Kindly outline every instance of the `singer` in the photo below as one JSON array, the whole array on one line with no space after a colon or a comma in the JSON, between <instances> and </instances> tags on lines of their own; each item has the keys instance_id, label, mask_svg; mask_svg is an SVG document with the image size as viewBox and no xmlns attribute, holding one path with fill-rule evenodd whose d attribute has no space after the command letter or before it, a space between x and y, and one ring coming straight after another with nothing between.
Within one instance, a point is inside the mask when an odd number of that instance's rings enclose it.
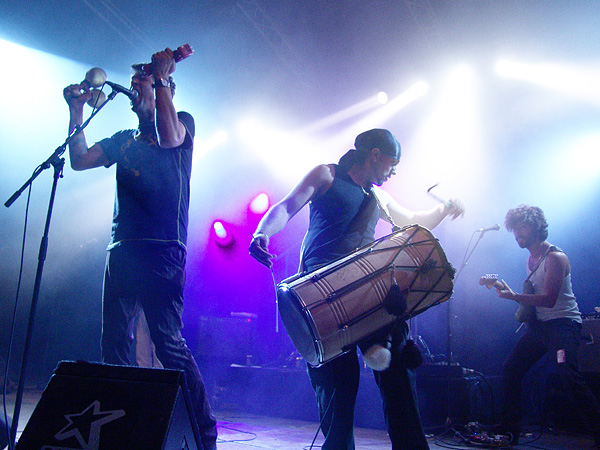
<instances>
[{"instance_id":1,"label":"singer","mask_svg":"<svg viewBox=\"0 0 600 450\"><path fill-rule=\"evenodd\" d=\"M184 370L201 436L203 449L216 449L216 421L213 417L199 369L181 334L185 272L190 182L195 125L191 114L176 111L173 101L175 86L171 75L176 69L172 51L168 48L153 55L149 75L140 71L141 65L135 65L131 81L131 109L138 116L139 128L120 131L88 147L84 134L80 133L69 144L70 167L78 171L116 164L116 193L111 238L108 248L104 280L102 338L102 360L109 364L131 365L132 340L128 332L139 306L143 309L157 356L165 368ZM70 111L69 134L83 121L83 105L92 97L88 87L81 84L64 88L64 96Z\"/></svg>"},{"instance_id":2,"label":"singer","mask_svg":"<svg viewBox=\"0 0 600 450\"><path fill-rule=\"evenodd\" d=\"M357 135L353 148L343 155L338 164L322 164L311 170L285 198L268 210L258 225L250 245L249 253L261 263L270 268L272 264L268 246L272 236L282 230L290 219L306 205L310 203L310 224L302 246L301 271L311 271L374 241L376 223L381 218L397 226L418 223L432 229L448 216L455 219L464 213L461 201L455 200L442 203L427 211L412 212L399 205L384 191L376 188L393 176L400 159L400 145L391 132L383 129L372 129ZM387 330L359 345L380 389L388 431L394 450L425 450L429 448L421 423L416 402L415 369L420 355L413 344L407 342L408 326L404 321L399 321ZM321 450L351 450L355 449L353 433L354 406L359 384L359 365L356 347L347 353L319 367L308 367L308 373L316 396L325 439Z\"/></svg>"},{"instance_id":3,"label":"singer","mask_svg":"<svg viewBox=\"0 0 600 450\"><path fill-rule=\"evenodd\" d=\"M515 301L534 308L536 317L527 323L527 329L517 343L503 366L502 383L505 399L500 424L496 426L495 432L508 435L511 439L511 444L518 444L522 414L521 398L522 382L529 369L547 353L556 363L562 387L567 389L573 404L573 416L581 416L595 440L595 448L600 450L600 406L578 371L577 357L580 340L582 318L571 286L571 267L567 254L547 241L548 225L542 209L533 206L521 205L508 211L505 221L505 228L513 234L519 247L527 249L530 253L525 269L533 285L528 288L524 285L524 293L518 295L503 280L496 289L499 297Z\"/></svg>"}]
</instances>

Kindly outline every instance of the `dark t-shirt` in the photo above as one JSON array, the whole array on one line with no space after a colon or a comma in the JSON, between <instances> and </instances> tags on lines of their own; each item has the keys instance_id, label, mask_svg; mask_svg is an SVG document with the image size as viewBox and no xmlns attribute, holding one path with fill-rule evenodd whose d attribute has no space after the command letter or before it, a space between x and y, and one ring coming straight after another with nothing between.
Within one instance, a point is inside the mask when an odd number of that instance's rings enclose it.
<instances>
[{"instance_id":1,"label":"dark t-shirt","mask_svg":"<svg viewBox=\"0 0 600 450\"><path fill-rule=\"evenodd\" d=\"M133 129L120 131L98 143L110 161L107 167L117 163L117 181L111 238L109 249L128 241L142 241L156 243L186 245L194 132L195 128L193 117L187 112L179 112L178 117L187 129L185 140L178 148L161 148L158 144L156 132L153 125L143 129Z\"/></svg>"},{"instance_id":2,"label":"dark t-shirt","mask_svg":"<svg viewBox=\"0 0 600 450\"><path fill-rule=\"evenodd\" d=\"M347 255L358 248L373 242L375 233L375 228L380 216L379 209L373 194L367 194L363 188L355 183L351 178L341 167L336 165L334 181L328 190L310 203L310 212L309 227L303 242L302 261L303 266L301 270L311 271L334 260Z\"/></svg>"}]
</instances>

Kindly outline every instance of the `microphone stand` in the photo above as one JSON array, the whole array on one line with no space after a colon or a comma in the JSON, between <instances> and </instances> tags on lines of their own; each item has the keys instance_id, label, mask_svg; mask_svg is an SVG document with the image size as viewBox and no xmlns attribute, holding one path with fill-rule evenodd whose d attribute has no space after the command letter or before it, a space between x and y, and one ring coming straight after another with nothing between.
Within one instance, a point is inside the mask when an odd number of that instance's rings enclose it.
<instances>
[{"instance_id":1,"label":"microphone stand","mask_svg":"<svg viewBox=\"0 0 600 450\"><path fill-rule=\"evenodd\" d=\"M452 329L451 322L452 324L451 302L448 301L446 312L446 319L447 323L446 362L448 368L447 375L447 423L451 423L450 412L451 407L450 400L452 373L451 367L453 362L452 347ZM483 237L486 231L478 231L473 232L473 237L476 232L480 233L479 237L469 253L469 247L473 238L472 237L466 250L461 264L454 278L454 282L455 286L460 275L467 264L475 249Z\"/></svg>"},{"instance_id":2,"label":"microphone stand","mask_svg":"<svg viewBox=\"0 0 600 450\"><path fill-rule=\"evenodd\" d=\"M24 347L12 423L9 439L9 449L14 448L23 396L28 359L32 338L35 315L39 296L43 270L47 252L50 222L59 178L62 178L65 159L61 157L65 151L67 146L89 123L94 116L111 100L116 96L117 92L113 91L101 105L93 111L89 118L81 125L75 127L73 131L67 138L63 144L56 149L50 157L35 169L32 175L19 190L14 193L5 203L5 207L10 207L27 187L31 185L40 173L51 166L54 166L54 174L44 231L40 246L38 257L38 263L33 291L26 337Z\"/></svg>"},{"instance_id":3,"label":"microphone stand","mask_svg":"<svg viewBox=\"0 0 600 450\"><path fill-rule=\"evenodd\" d=\"M463 270L466 266L468 261L472 255L475 249L483 237L486 231L475 231L474 233L480 232L479 237L470 252L468 246L464 257L460 267L456 274L454 278L454 282L455 286L459 277ZM452 362L451 343L452 334L451 329L451 319L450 302L448 302L447 315L447 326L448 330L447 343L447 362L450 367Z\"/></svg>"},{"instance_id":4,"label":"microphone stand","mask_svg":"<svg viewBox=\"0 0 600 450\"><path fill-rule=\"evenodd\" d=\"M446 400L447 412L447 423L450 423L450 398L452 373L450 368L453 362L452 347L452 324L451 302L448 300L446 311L447 333L446 349L447 379L447 396ZM476 230L473 234L465 252L465 255L461 264L454 278L453 283L455 285L472 254L487 230ZM435 184L426 190L429 196L442 203L446 203L446 201L435 194L431 192L439 183ZM481 234L469 253L469 250L474 234L478 232Z\"/></svg>"}]
</instances>

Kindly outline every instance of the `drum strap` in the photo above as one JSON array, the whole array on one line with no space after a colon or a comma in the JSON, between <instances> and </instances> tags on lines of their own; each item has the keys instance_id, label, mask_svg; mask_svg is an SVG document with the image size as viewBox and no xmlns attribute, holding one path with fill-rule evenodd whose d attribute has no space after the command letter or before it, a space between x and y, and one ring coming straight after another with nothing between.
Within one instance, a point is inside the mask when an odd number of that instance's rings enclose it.
<instances>
[{"instance_id":1,"label":"drum strap","mask_svg":"<svg viewBox=\"0 0 600 450\"><path fill-rule=\"evenodd\" d=\"M376 201L379 208L383 213L387 220L392 226L392 231L394 232L400 229L395 223L389 212L389 211L386 205L384 205L380 198L377 194L376 190L372 185L370 189L369 189L371 194L372 194Z\"/></svg>"}]
</instances>

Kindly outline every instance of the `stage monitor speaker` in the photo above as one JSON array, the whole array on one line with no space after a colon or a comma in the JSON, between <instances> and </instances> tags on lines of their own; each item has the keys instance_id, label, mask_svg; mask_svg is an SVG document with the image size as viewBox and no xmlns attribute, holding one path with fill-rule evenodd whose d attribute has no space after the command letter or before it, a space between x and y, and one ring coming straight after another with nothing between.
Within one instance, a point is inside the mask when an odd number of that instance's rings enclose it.
<instances>
[{"instance_id":1,"label":"stage monitor speaker","mask_svg":"<svg viewBox=\"0 0 600 450\"><path fill-rule=\"evenodd\" d=\"M578 356L579 371L584 374L591 374L600 375L600 319L584 319L582 325L582 334Z\"/></svg>"},{"instance_id":2,"label":"stage monitor speaker","mask_svg":"<svg viewBox=\"0 0 600 450\"><path fill-rule=\"evenodd\" d=\"M113 450L117 449L138 450L203 450L192 411L183 371L119 366L81 362L61 361L55 370L16 446L16 450Z\"/></svg>"}]
</instances>

